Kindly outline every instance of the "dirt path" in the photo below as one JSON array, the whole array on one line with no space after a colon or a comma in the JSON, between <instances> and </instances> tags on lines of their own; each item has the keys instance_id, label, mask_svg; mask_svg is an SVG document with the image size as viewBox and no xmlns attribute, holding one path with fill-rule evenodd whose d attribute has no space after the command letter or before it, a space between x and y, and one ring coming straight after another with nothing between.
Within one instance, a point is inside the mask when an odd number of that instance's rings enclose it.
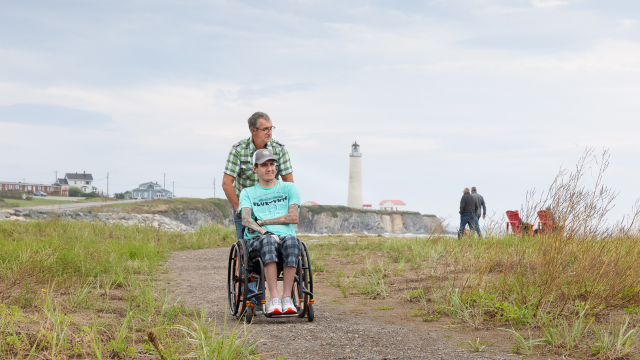
<instances>
[{"instance_id":1,"label":"dirt path","mask_svg":"<svg viewBox=\"0 0 640 360\"><path fill-rule=\"evenodd\" d=\"M260 315L256 317L251 328L254 332L255 336L263 340L257 347L266 360L285 355L287 359L518 359L519 356L496 351L492 349L485 352L475 353L461 348L459 336L443 328L428 329L410 324L393 324L385 319L377 318L372 314L355 314L338 305L328 305L329 298L326 294L323 285L316 282L315 321L310 323L304 318L268 319ZM224 316L226 305L226 284L228 248L177 252L172 255L166 265L167 273L164 278L172 291L191 308L202 308L213 317L220 319Z\"/></svg>"}]
</instances>

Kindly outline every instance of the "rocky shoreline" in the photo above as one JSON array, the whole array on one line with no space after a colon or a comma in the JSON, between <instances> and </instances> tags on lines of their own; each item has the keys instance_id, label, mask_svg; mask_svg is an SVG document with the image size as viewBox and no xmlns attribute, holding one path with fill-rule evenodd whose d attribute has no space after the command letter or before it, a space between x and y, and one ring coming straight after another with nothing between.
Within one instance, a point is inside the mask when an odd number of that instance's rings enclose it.
<instances>
[{"instance_id":1,"label":"rocky shoreline","mask_svg":"<svg viewBox=\"0 0 640 360\"><path fill-rule=\"evenodd\" d=\"M297 233L307 235L405 235L409 234L422 235L440 234L445 233L441 220L435 216L409 212L365 211L358 211L344 207L332 206L316 206L310 207L304 206L301 210L300 222L296 227ZM93 222L97 221L109 224L151 226L169 231L193 232L202 225L217 223L226 226L233 226L232 216L226 217L216 211L205 212L191 209L179 211L160 211L150 214L136 214L120 212L119 209L104 209L110 212L94 212L86 210L69 210L19 209L0 210L0 220L4 219L24 221L32 220L42 220L55 217L68 221L86 221Z\"/></svg>"}]
</instances>

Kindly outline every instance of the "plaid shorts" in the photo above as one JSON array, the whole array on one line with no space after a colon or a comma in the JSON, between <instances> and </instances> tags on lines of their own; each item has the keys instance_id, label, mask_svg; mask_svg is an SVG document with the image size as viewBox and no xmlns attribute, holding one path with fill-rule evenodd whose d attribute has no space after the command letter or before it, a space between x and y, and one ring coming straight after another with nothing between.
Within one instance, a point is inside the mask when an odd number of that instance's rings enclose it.
<instances>
[{"instance_id":1,"label":"plaid shorts","mask_svg":"<svg viewBox=\"0 0 640 360\"><path fill-rule=\"evenodd\" d=\"M265 265L271 262L277 262L279 257L281 259L284 267L288 267L290 266L297 267L298 261L301 254L301 246L299 241L296 237L291 235L280 237L280 242L277 242L278 236L276 235L264 235L246 241L249 252L255 250L259 253L262 260Z\"/></svg>"}]
</instances>

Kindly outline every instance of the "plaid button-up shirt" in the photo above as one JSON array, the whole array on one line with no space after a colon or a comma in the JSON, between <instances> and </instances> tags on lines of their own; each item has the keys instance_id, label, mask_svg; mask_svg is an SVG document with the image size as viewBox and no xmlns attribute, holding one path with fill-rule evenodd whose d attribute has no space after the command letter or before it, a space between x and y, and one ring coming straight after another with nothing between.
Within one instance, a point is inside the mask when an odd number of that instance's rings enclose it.
<instances>
[{"instance_id":1,"label":"plaid button-up shirt","mask_svg":"<svg viewBox=\"0 0 640 360\"><path fill-rule=\"evenodd\" d=\"M233 145L228 157L224 172L225 174L235 177L234 187L238 198L242 189L257 185L259 182L258 176L253 171L253 153L257 150L253 142L251 136L248 139L242 140ZM269 143L266 144L266 148L271 150L276 160L276 179L283 175L289 174L293 172L289 155L284 145L272 138Z\"/></svg>"}]
</instances>

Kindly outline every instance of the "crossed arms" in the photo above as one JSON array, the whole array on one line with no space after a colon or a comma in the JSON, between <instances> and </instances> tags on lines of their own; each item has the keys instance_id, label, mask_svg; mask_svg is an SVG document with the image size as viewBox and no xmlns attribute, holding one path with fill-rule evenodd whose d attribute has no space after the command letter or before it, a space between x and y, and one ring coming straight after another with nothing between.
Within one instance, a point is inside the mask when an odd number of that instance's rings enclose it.
<instances>
[{"instance_id":1,"label":"crossed arms","mask_svg":"<svg viewBox=\"0 0 640 360\"><path fill-rule=\"evenodd\" d=\"M262 234L267 231L260 226L267 225L279 225L298 224L299 220L298 205L296 204L292 204L288 206L288 214L277 218L272 219L268 219L256 221L252 219L251 215L252 211L251 208L242 208L242 224L249 229L249 232L258 232Z\"/></svg>"}]
</instances>

